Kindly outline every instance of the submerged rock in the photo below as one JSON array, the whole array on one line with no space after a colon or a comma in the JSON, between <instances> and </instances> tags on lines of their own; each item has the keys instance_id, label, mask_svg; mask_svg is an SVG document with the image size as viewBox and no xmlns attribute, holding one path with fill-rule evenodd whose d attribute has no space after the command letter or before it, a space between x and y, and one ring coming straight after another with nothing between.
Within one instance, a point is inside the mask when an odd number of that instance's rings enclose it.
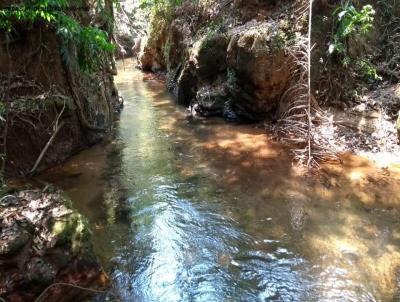
<instances>
[{"instance_id":1,"label":"submerged rock","mask_svg":"<svg viewBox=\"0 0 400 302\"><path fill-rule=\"evenodd\" d=\"M100 267L94 254L90 240L90 233L86 219L73 209L69 200L59 192L53 193L47 193L37 190L21 191L14 195L7 195L0 200L0 297L8 301L32 301L36 298L50 285L59 282L71 283L80 286L94 288L104 287L108 285L107 277ZM69 301L73 299L81 299L91 293L76 288L57 286L48 290L41 301Z\"/></svg>"}]
</instances>

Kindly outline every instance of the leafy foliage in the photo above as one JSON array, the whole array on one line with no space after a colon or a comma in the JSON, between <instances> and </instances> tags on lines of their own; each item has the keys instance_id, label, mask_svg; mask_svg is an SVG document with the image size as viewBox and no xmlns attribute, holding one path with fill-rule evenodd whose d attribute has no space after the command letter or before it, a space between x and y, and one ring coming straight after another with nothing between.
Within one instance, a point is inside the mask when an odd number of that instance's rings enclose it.
<instances>
[{"instance_id":1,"label":"leafy foliage","mask_svg":"<svg viewBox=\"0 0 400 302\"><path fill-rule=\"evenodd\" d=\"M106 32L98 28L91 26L82 26L74 19L64 15L60 15L58 21L57 33L62 37L64 44L61 50L65 62L69 60L68 53L71 45L75 46L77 51L77 58L78 64L82 70L88 71L97 69L103 62L105 54L110 53L114 50L114 45L108 41L108 38Z\"/></svg>"},{"instance_id":2,"label":"leafy foliage","mask_svg":"<svg viewBox=\"0 0 400 302\"><path fill-rule=\"evenodd\" d=\"M80 68L85 71L98 69L106 55L114 50L114 45L110 43L106 32L94 26L81 26L77 20L65 13L69 5L67 0L41 0L33 1L25 0L23 4L19 5L15 5L0 10L0 30L4 31L8 34L12 34L15 30L14 25L19 23L24 23L32 25L37 22L43 22L53 27L64 42L61 51L64 60L69 61L68 53L72 46L76 47L77 53L77 61Z\"/></svg>"},{"instance_id":3,"label":"leafy foliage","mask_svg":"<svg viewBox=\"0 0 400 302\"><path fill-rule=\"evenodd\" d=\"M373 28L373 24L375 12L371 5L365 5L359 12L348 0L343 6L339 6L333 13L337 20L337 28L335 32L333 37L333 41L329 47L329 52L347 53L347 45L346 40L350 37L358 35L366 35Z\"/></svg>"},{"instance_id":4,"label":"leafy foliage","mask_svg":"<svg viewBox=\"0 0 400 302\"><path fill-rule=\"evenodd\" d=\"M336 55L340 58L342 65L347 68L349 67L353 67L357 70L366 78L375 80L379 78L379 77L373 65L365 55L355 57L350 53L349 44L349 40L358 41L364 39L373 28L373 26L375 11L371 5L366 5L361 8L361 10L357 10L351 1L347 1L338 7L333 14L335 18L335 30L330 44L328 50L329 54Z\"/></svg>"}]
</instances>

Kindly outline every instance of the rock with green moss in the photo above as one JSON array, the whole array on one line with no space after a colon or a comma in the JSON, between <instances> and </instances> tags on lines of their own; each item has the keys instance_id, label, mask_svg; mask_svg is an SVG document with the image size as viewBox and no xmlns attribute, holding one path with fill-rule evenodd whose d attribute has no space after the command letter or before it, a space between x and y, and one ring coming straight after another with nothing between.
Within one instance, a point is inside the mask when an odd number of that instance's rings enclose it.
<instances>
[{"instance_id":1,"label":"rock with green moss","mask_svg":"<svg viewBox=\"0 0 400 302\"><path fill-rule=\"evenodd\" d=\"M105 276L94 254L90 239L91 234L87 220L73 208L70 200L60 192L45 193L39 190L20 191L14 195L7 195L0 199L0 296L7 301L32 301L48 286L57 282L75 283L76 285L94 287L100 284L96 282ZM68 299L82 296L83 292L69 288L57 288L49 291L46 297L49 301L64 301L64 295L68 292Z\"/></svg>"}]
</instances>

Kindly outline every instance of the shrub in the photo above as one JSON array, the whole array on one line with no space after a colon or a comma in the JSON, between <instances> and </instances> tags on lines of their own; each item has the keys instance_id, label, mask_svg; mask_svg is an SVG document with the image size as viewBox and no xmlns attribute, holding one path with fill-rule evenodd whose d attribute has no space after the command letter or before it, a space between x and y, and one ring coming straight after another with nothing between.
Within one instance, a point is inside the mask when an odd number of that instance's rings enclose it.
<instances>
[{"instance_id":1,"label":"shrub","mask_svg":"<svg viewBox=\"0 0 400 302\"><path fill-rule=\"evenodd\" d=\"M337 55L344 68L353 68L361 74L364 78L375 80L379 78L375 68L365 54L355 57L349 52L349 43L350 39L354 41L362 42L373 28L373 24L375 11L371 5L366 5L361 8L361 10L357 10L350 1L346 1L345 3L337 7L333 14L335 21L335 30L332 36L331 43L329 44L328 53L332 55Z\"/></svg>"}]
</instances>

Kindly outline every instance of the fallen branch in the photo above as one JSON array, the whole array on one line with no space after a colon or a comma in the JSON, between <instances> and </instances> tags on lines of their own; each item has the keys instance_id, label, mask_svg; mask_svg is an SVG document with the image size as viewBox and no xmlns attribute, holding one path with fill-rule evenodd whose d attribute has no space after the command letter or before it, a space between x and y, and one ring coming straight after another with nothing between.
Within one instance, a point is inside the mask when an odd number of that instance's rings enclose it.
<instances>
[{"instance_id":1,"label":"fallen branch","mask_svg":"<svg viewBox=\"0 0 400 302\"><path fill-rule=\"evenodd\" d=\"M40 163L43 158L43 157L50 145L51 145L60 129L64 126L65 122L63 121L62 121L59 126L58 125L47 143L40 154L35 163L33 167L29 172L28 175L33 175Z\"/></svg>"},{"instance_id":2,"label":"fallen branch","mask_svg":"<svg viewBox=\"0 0 400 302\"><path fill-rule=\"evenodd\" d=\"M36 170L44 156L50 145L51 145L60 129L64 126L65 122L63 120L59 125L59 121L65 109L65 101L63 107L61 111L58 115L56 119L54 127L54 131L52 135L48 141L45 146L42 150L35 163L31 170L29 171L28 175L33 175Z\"/></svg>"}]
</instances>

